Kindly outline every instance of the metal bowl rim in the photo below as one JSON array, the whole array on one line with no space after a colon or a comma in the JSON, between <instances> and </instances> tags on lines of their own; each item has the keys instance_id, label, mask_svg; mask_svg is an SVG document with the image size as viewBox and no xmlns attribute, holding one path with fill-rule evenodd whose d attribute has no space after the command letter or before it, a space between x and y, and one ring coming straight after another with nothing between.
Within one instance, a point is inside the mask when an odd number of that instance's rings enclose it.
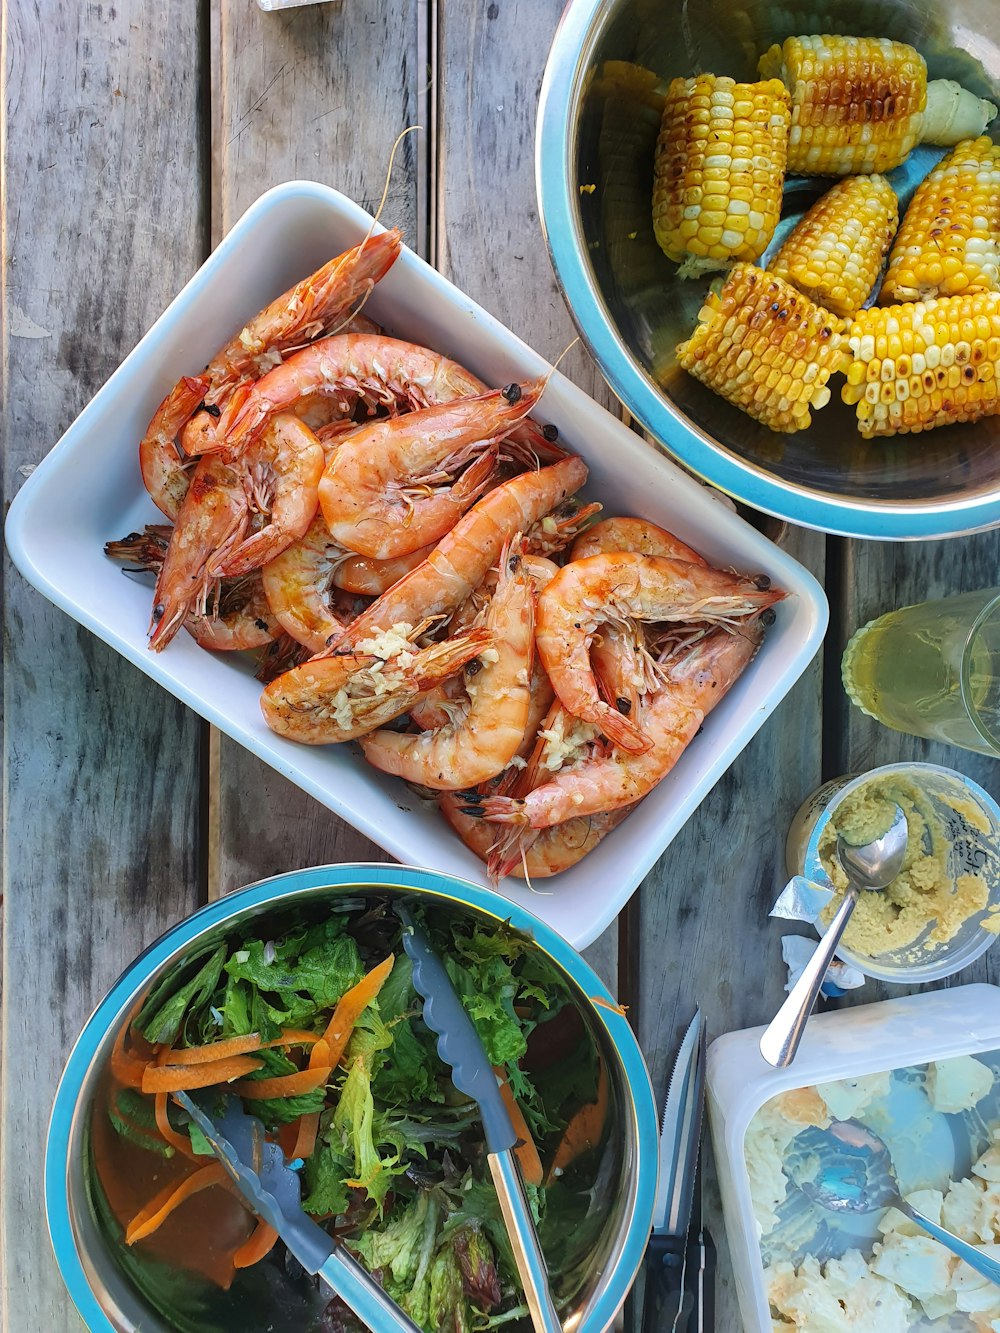
<instances>
[{"instance_id":1,"label":"metal bowl rim","mask_svg":"<svg viewBox=\"0 0 1000 1333\"><path fill-rule=\"evenodd\" d=\"M731 453L677 409L660 389L644 374L615 327L584 256L585 248L574 196L571 119L585 74L584 61L613 12L608 0L570 0L557 27L542 79L536 126L535 169L539 217L552 264L574 323L616 396L664 448L705 479L753 507L799 525L842 536L902 541L966 535L1000 525L1000 494L933 504L882 503L822 494L774 478Z\"/></svg>"},{"instance_id":2,"label":"metal bowl rim","mask_svg":"<svg viewBox=\"0 0 1000 1333\"><path fill-rule=\"evenodd\" d=\"M615 1276L599 1294L587 1320L594 1330L609 1328L642 1262L650 1230L657 1179L658 1133L655 1107L649 1075L635 1035L607 987L574 948L552 928L518 904L472 882L437 871L404 866L360 862L307 868L285 872L254 882L204 906L163 933L130 963L94 1010L72 1048L57 1086L47 1136L44 1170L44 1195L47 1226L58 1267L75 1306L91 1333L118 1333L92 1289L78 1249L69 1206L69 1151L79 1093L107 1031L121 1019L153 973L207 931L221 925L244 909L260 906L279 908L284 900L308 890L331 888L407 888L456 900L525 931L592 1001L593 1017L604 1030L620 1060L632 1104L628 1107L635 1135L637 1168L615 1266Z\"/></svg>"}]
</instances>

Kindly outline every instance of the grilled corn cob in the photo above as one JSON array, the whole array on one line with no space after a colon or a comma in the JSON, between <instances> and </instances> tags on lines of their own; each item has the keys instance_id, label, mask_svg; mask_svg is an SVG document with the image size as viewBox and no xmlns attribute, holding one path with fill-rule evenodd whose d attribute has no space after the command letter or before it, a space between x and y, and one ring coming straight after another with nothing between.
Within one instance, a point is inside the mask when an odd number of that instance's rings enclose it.
<instances>
[{"instance_id":1,"label":"grilled corn cob","mask_svg":"<svg viewBox=\"0 0 1000 1333\"><path fill-rule=\"evenodd\" d=\"M791 174L848 175L885 172L900 164L921 140L950 145L981 133L998 108L949 81L927 82L926 63L912 46L882 38L835 36L790 37L781 45L774 45L761 57L757 67L762 78L780 78L791 91L792 106L787 169Z\"/></svg>"},{"instance_id":2,"label":"grilled corn cob","mask_svg":"<svg viewBox=\"0 0 1000 1333\"><path fill-rule=\"evenodd\" d=\"M780 215L789 123L789 95L777 80L749 85L709 74L673 80L669 86L654 157L653 225L657 241L669 258L679 262L690 256L681 269L682 277L729 266L735 259L755 259L765 251Z\"/></svg>"},{"instance_id":3,"label":"grilled corn cob","mask_svg":"<svg viewBox=\"0 0 1000 1333\"><path fill-rule=\"evenodd\" d=\"M882 305L980 291L1000 291L1000 147L984 136L958 145L928 175L917 188L892 248L880 298Z\"/></svg>"},{"instance_id":4,"label":"grilled corn cob","mask_svg":"<svg viewBox=\"0 0 1000 1333\"><path fill-rule=\"evenodd\" d=\"M941 425L974 420L1000 412L1000 293L976 293L860 311L850 327L849 344L854 355L842 393L845 402L856 404L859 430L864 438L927 430Z\"/></svg>"},{"instance_id":5,"label":"grilled corn cob","mask_svg":"<svg viewBox=\"0 0 1000 1333\"><path fill-rule=\"evenodd\" d=\"M831 398L827 382L832 373L846 368L849 362L842 322L774 275L747 263L736 264L718 295L711 294L699 314L700 323L690 338L677 347L678 364L713 390L772 429L790 434L810 425L810 408L820 408Z\"/></svg>"},{"instance_id":6,"label":"grilled corn cob","mask_svg":"<svg viewBox=\"0 0 1000 1333\"><path fill-rule=\"evenodd\" d=\"M766 267L818 304L839 315L849 317L859 310L871 293L899 221L896 195L885 177L877 174L849 177L837 183L812 206L791 232Z\"/></svg>"}]
</instances>

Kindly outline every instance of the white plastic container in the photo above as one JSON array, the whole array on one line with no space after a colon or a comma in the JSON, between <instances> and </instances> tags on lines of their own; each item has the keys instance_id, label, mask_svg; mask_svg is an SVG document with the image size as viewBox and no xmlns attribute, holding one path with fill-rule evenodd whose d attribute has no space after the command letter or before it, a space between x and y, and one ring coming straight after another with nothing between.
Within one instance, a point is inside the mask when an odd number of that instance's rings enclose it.
<instances>
[{"instance_id":1,"label":"white plastic container","mask_svg":"<svg viewBox=\"0 0 1000 1333\"><path fill-rule=\"evenodd\" d=\"M305 747L278 737L266 728L259 707L260 688L248 661L204 651L183 633L160 655L145 646L151 590L128 579L103 553L104 543L161 518L142 486L136 447L158 402L182 374L195 372L258 310L333 255L360 242L373 222L368 213L334 190L311 182L291 182L267 192L250 208L21 488L10 509L5 534L13 562L35 587L163 686L399 859L485 884L485 869L430 806L419 801L404 784L369 767L352 746ZM558 372L547 387L536 418L557 424L561 439L592 467L586 495L603 502L606 512L642 516L676 532L715 564L763 574L788 592L759 654L671 773L622 825L579 865L533 893L519 880L505 879L500 890L540 916L578 948L594 940L615 916L668 843L803 672L821 642L828 618L824 592L809 573ZM458 360L492 385L538 376L548 369L547 361L406 248L366 305L366 312L394 335L425 344Z\"/></svg>"},{"instance_id":2,"label":"white plastic container","mask_svg":"<svg viewBox=\"0 0 1000 1333\"><path fill-rule=\"evenodd\" d=\"M712 1043L707 1056L706 1097L724 1215L745 1333L770 1333L773 1327L763 1277L764 1272L744 1156L744 1136L756 1112L772 1097L789 1090L842 1079L1000 1049L1000 988L986 984L972 984L945 990L923 993L814 1016L809 1021L793 1065L778 1071L765 1062L758 1049L764 1026L727 1034Z\"/></svg>"}]
</instances>

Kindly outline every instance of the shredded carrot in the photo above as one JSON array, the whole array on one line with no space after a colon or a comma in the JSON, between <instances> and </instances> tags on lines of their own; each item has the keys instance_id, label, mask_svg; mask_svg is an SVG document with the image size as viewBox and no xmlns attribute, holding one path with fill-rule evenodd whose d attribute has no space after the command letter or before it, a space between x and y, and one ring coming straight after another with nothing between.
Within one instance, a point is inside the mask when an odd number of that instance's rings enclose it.
<instances>
[{"instance_id":1,"label":"shredded carrot","mask_svg":"<svg viewBox=\"0 0 1000 1333\"><path fill-rule=\"evenodd\" d=\"M508 1083L504 1071L500 1068L494 1066L494 1071L501 1080L500 1091L509 1113L516 1133L520 1141L514 1149L525 1182L538 1186L542 1184L544 1174L541 1160L521 1108Z\"/></svg>"},{"instance_id":2,"label":"shredded carrot","mask_svg":"<svg viewBox=\"0 0 1000 1333\"><path fill-rule=\"evenodd\" d=\"M217 1161L197 1169L179 1183L173 1182L151 1200L132 1220L126 1228L125 1244L130 1245L151 1235L181 1203L194 1194L212 1186L225 1183L227 1179L225 1168Z\"/></svg>"},{"instance_id":3,"label":"shredded carrot","mask_svg":"<svg viewBox=\"0 0 1000 1333\"><path fill-rule=\"evenodd\" d=\"M231 1091L245 1099L252 1100L259 1100L294 1096L313 1091L326 1083L332 1071L330 1066L313 1069L309 1068L292 1074L257 1080L245 1080L233 1083Z\"/></svg>"},{"instance_id":4,"label":"shredded carrot","mask_svg":"<svg viewBox=\"0 0 1000 1333\"><path fill-rule=\"evenodd\" d=\"M160 1066L148 1065L144 1071L141 1084L142 1091L147 1093L180 1091L204 1087L240 1078L261 1068L262 1062L246 1056L237 1056L195 1066Z\"/></svg>"},{"instance_id":5,"label":"shredded carrot","mask_svg":"<svg viewBox=\"0 0 1000 1333\"><path fill-rule=\"evenodd\" d=\"M178 1132L170 1125L168 1113L168 1094L165 1090L155 1094L154 1104L156 1124L162 1138L172 1147L186 1157L193 1159L197 1156L194 1152L188 1137Z\"/></svg>"},{"instance_id":6,"label":"shredded carrot","mask_svg":"<svg viewBox=\"0 0 1000 1333\"><path fill-rule=\"evenodd\" d=\"M622 1016L626 1015L628 1011L628 1006L617 1003L610 1002L599 996L589 997L592 1004L610 1011Z\"/></svg>"},{"instance_id":7,"label":"shredded carrot","mask_svg":"<svg viewBox=\"0 0 1000 1333\"><path fill-rule=\"evenodd\" d=\"M335 1067L340 1062L357 1021L364 1010L376 997L391 972L395 960L393 955L389 955L342 996L322 1037L312 1048L309 1061L310 1067L325 1065Z\"/></svg>"},{"instance_id":8,"label":"shredded carrot","mask_svg":"<svg viewBox=\"0 0 1000 1333\"><path fill-rule=\"evenodd\" d=\"M596 1100L580 1107L568 1123L559 1142L545 1179L546 1186L572 1162L585 1152L598 1146L604 1127L608 1109L609 1091L606 1067L602 1058L599 1065L599 1074Z\"/></svg>"},{"instance_id":9,"label":"shredded carrot","mask_svg":"<svg viewBox=\"0 0 1000 1333\"><path fill-rule=\"evenodd\" d=\"M266 1257L278 1239L278 1232L261 1218L250 1238L233 1253L233 1266L238 1269L250 1267Z\"/></svg>"},{"instance_id":10,"label":"shredded carrot","mask_svg":"<svg viewBox=\"0 0 1000 1333\"><path fill-rule=\"evenodd\" d=\"M264 1042L257 1033L227 1039L199 1046L180 1049L164 1048L157 1059L157 1064L184 1065L196 1065L246 1054L259 1050L292 1045L311 1045L319 1040L318 1034L294 1029L283 1030L279 1037Z\"/></svg>"},{"instance_id":11,"label":"shredded carrot","mask_svg":"<svg viewBox=\"0 0 1000 1333\"><path fill-rule=\"evenodd\" d=\"M124 1050L124 1045L128 1031L127 1026L123 1026L115 1040L112 1050L110 1060L112 1075L121 1086L137 1089L141 1089L142 1077L148 1062Z\"/></svg>"},{"instance_id":12,"label":"shredded carrot","mask_svg":"<svg viewBox=\"0 0 1000 1333\"><path fill-rule=\"evenodd\" d=\"M305 1160L311 1156L315 1148L318 1133L320 1117L319 1111L306 1114L299 1118L297 1135L289 1155L291 1162L300 1159Z\"/></svg>"}]
</instances>

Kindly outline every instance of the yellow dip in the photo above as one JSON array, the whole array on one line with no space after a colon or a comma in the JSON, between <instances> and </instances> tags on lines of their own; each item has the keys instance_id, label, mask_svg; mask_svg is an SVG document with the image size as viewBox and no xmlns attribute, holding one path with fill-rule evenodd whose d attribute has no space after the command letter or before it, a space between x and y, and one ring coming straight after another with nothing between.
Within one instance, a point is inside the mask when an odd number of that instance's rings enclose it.
<instances>
[{"instance_id":1,"label":"yellow dip","mask_svg":"<svg viewBox=\"0 0 1000 1333\"><path fill-rule=\"evenodd\" d=\"M847 879L835 851L838 833L853 845L864 845L885 833L892 821L891 805L898 804L906 816L909 838L901 872L885 890L862 892L842 941L852 951L870 956L903 950L921 938L922 948L930 949L951 939L969 917L987 907L988 885L978 874L966 873L954 878L948 871L950 843L929 799L915 782L900 774L887 774L863 785L837 805L819 843L819 859L838 892L820 917L828 925L847 887ZM971 827L982 827L982 814L972 802L948 801Z\"/></svg>"}]
</instances>

